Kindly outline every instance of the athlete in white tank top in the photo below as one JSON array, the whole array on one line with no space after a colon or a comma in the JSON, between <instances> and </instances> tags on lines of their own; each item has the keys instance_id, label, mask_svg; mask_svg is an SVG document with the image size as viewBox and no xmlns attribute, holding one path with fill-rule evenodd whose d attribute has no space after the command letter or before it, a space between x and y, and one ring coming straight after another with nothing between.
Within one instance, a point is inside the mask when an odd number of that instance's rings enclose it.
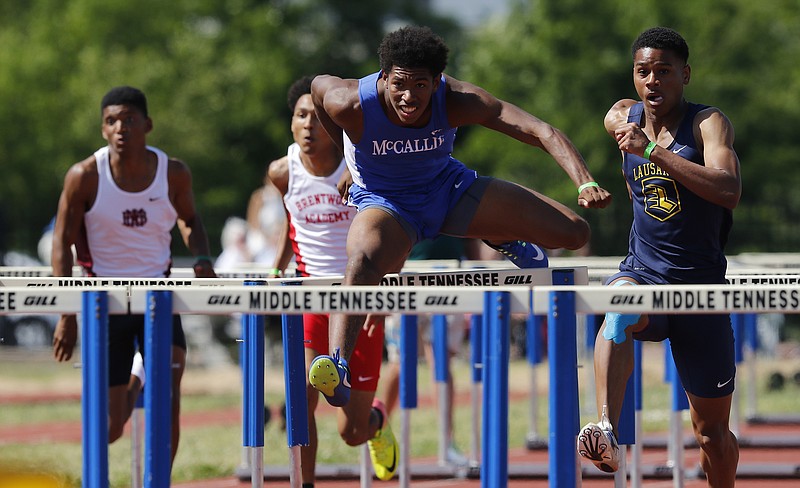
<instances>
[{"instance_id":1,"label":"athlete in white tank top","mask_svg":"<svg viewBox=\"0 0 800 488\"><path fill-rule=\"evenodd\" d=\"M176 225L177 213L169 199L168 170L168 157L164 152L148 145L148 150L154 152L158 159L156 174L152 182L145 190L138 192L128 192L120 189L114 180L109 163L109 151L107 146L95 151L98 174L98 184L95 202L85 215L85 235L88 246L89 262L82 262L88 274L96 276L160 277L169 275L171 263L171 230Z\"/></svg>"},{"instance_id":2,"label":"athlete in white tank top","mask_svg":"<svg viewBox=\"0 0 800 488\"><path fill-rule=\"evenodd\" d=\"M342 160L334 172L327 176L314 176L306 170L299 156L300 147L294 142L287 150L288 174L288 190L283 198L289 217L289 233L296 259L298 271L309 276L343 275L347 260L345 244L348 230L357 209L345 205L335 186L347 166Z\"/></svg>"}]
</instances>

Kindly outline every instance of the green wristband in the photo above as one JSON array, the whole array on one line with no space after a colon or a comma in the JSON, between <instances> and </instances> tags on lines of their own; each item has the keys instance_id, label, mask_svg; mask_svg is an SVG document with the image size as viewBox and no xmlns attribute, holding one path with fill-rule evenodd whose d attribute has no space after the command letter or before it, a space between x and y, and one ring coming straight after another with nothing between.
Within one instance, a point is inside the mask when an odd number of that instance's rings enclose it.
<instances>
[{"instance_id":1,"label":"green wristband","mask_svg":"<svg viewBox=\"0 0 800 488\"><path fill-rule=\"evenodd\" d=\"M278 268L274 268L269 271L270 276L271 275L282 276L282 270Z\"/></svg>"},{"instance_id":2,"label":"green wristband","mask_svg":"<svg viewBox=\"0 0 800 488\"><path fill-rule=\"evenodd\" d=\"M643 154L644 159L650 160L650 157L652 152L655 148L657 145L656 143L651 141L646 147Z\"/></svg>"},{"instance_id":3,"label":"green wristband","mask_svg":"<svg viewBox=\"0 0 800 488\"><path fill-rule=\"evenodd\" d=\"M591 187L599 187L598 183L594 181L590 181L583 184L578 187L578 195L580 195L584 189Z\"/></svg>"}]
</instances>

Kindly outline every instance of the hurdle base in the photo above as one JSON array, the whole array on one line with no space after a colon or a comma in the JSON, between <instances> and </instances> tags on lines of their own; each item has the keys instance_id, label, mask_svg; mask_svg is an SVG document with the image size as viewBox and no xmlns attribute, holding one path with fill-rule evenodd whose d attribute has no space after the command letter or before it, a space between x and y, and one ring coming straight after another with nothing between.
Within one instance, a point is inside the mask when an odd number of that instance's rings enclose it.
<instances>
[{"instance_id":1,"label":"hurdle base","mask_svg":"<svg viewBox=\"0 0 800 488\"><path fill-rule=\"evenodd\" d=\"M410 476L414 479L441 479L468 478L473 468L441 466L437 463L415 463L410 468ZM317 464L315 476L320 480L360 480L360 466L356 464ZM289 466L264 465L264 481L288 480L290 472ZM236 469L235 475L241 482L248 482L252 480L252 474L249 467L241 466ZM373 476L374 481L379 479Z\"/></svg>"},{"instance_id":2,"label":"hurdle base","mask_svg":"<svg viewBox=\"0 0 800 488\"><path fill-rule=\"evenodd\" d=\"M790 435L769 434L749 435L740 435L736 437L740 448L748 448L755 449L762 448L769 449L800 448L800 438ZM661 436L645 436L642 442L643 449L666 449L668 445L668 438ZM695 449L699 447L693 435L684 436L683 447L690 449Z\"/></svg>"},{"instance_id":3,"label":"hurdle base","mask_svg":"<svg viewBox=\"0 0 800 488\"><path fill-rule=\"evenodd\" d=\"M746 463L738 465L736 478L749 479L800 479L800 464L782 463ZM457 468L430 463L414 463L410 474L411 478L419 480L463 478L472 479L480 479L480 466L474 466ZM360 479L360 472L358 464L324 464L317 466L316 478L331 480ZM548 479L549 465L542 463L511 463L508 467L508 479ZM642 465L641 471L643 479L671 479L673 474L671 465ZM289 479L289 466L265 466L264 481L284 481ZM614 474L605 473L588 463L582 463L581 476L585 479L614 479ZM704 474L699 466L685 466L684 471L685 479L704 479ZM236 469L236 477L242 482L251 482L251 472L249 467L241 466Z\"/></svg>"},{"instance_id":4,"label":"hurdle base","mask_svg":"<svg viewBox=\"0 0 800 488\"><path fill-rule=\"evenodd\" d=\"M746 419L747 424L752 425L800 425L800 415L784 414L773 414L771 415L758 415L748 416Z\"/></svg>"},{"instance_id":5,"label":"hurdle base","mask_svg":"<svg viewBox=\"0 0 800 488\"><path fill-rule=\"evenodd\" d=\"M529 432L526 437L525 444L526 448L531 451L538 450L546 450L548 447L548 443L546 438L540 436L535 433Z\"/></svg>"}]
</instances>

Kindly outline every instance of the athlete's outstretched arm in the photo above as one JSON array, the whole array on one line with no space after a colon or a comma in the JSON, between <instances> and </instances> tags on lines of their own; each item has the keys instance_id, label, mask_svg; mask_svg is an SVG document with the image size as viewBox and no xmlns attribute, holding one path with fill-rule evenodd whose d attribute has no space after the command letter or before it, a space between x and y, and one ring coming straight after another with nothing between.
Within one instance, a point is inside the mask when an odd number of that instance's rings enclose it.
<instances>
[{"instance_id":1,"label":"athlete's outstretched arm","mask_svg":"<svg viewBox=\"0 0 800 488\"><path fill-rule=\"evenodd\" d=\"M594 180L583 158L573 144L563 132L511 103L498 99L480 87L446 76L448 87L447 107L450 124L455 127L470 124L478 124L505 134L524 143L540 148L549 153L570 178L577 187ZM582 207L604 208L611 202L611 194L600 186L593 186L584 189L579 195L578 202Z\"/></svg>"}]
</instances>

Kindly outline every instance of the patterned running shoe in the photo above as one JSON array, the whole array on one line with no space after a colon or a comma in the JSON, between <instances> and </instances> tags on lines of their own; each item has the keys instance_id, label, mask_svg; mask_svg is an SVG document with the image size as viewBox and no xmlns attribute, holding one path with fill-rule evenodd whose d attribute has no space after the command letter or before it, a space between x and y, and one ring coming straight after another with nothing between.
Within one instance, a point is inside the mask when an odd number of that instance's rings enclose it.
<instances>
[{"instance_id":1,"label":"patterned running shoe","mask_svg":"<svg viewBox=\"0 0 800 488\"><path fill-rule=\"evenodd\" d=\"M317 356L312 362L309 368L309 383L316 389L322 392L329 404L336 407L340 407L345 405L349 402L351 385L350 382L350 371L347 362L344 358L340 358L339 349L336 349L333 356L323 355Z\"/></svg>"},{"instance_id":2,"label":"patterned running shoe","mask_svg":"<svg viewBox=\"0 0 800 488\"><path fill-rule=\"evenodd\" d=\"M488 246L496 250L508 258L513 264L522 269L529 268L543 268L548 267L549 263L547 256L541 247L532 243L519 240L506 242L502 244L496 245L490 243L484 239L484 241Z\"/></svg>"},{"instance_id":3,"label":"patterned running shoe","mask_svg":"<svg viewBox=\"0 0 800 488\"><path fill-rule=\"evenodd\" d=\"M372 407L380 412L382 416L382 425L376 432L374 437L368 441L368 446L372 463L376 476L381 480L387 481L391 479L395 473L399 463L399 449L398 444L392 432L385 406L382 401L376 398L373 402Z\"/></svg>"},{"instance_id":4,"label":"patterned running shoe","mask_svg":"<svg viewBox=\"0 0 800 488\"><path fill-rule=\"evenodd\" d=\"M619 467L619 447L611 426L608 422L602 421L598 423L589 423L581 429L578 436L577 443L577 451L584 458L590 461L600 470L608 473L612 473L617 471Z\"/></svg>"}]
</instances>

